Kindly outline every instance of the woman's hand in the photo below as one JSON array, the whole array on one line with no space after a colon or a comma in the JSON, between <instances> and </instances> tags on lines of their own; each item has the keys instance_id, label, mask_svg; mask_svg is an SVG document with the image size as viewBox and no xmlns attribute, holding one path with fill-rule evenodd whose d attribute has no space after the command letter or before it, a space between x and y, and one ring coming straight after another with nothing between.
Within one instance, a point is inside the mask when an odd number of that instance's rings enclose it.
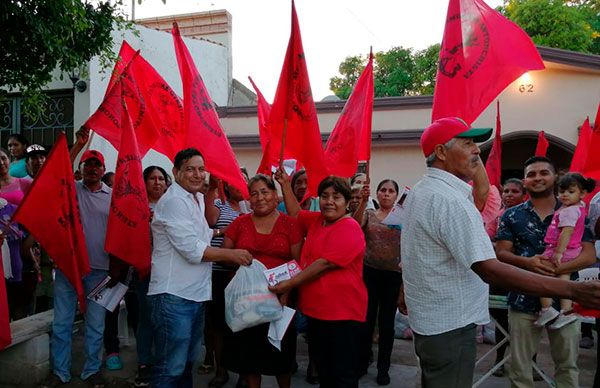
<instances>
[{"instance_id":1,"label":"woman's hand","mask_svg":"<svg viewBox=\"0 0 600 388\"><path fill-rule=\"evenodd\" d=\"M282 186L287 183L291 183L289 182L291 181L289 176L286 172L283 166L284 165L280 165L273 175L274 179Z\"/></svg>"},{"instance_id":2,"label":"woman's hand","mask_svg":"<svg viewBox=\"0 0 600 388\"><path fill-rule=\"evenodd\" d=\"M294 287L294 285L291 279L289 280L285 280L279 283L274 286L269 286L269 290L274 293L280 295L288 294ZM286 299L287 301L287 297L286 295ZM281 303L281 298L280 301Z\"/></svg>"},{"instance_id":3,"label":"woman's hand","mask_svg":"<svg viewBox=\"0 0 600 388\"><path fill-rule=\"evenodd\" d=\"M362 201L366 201L369 199L370 195L370 185L368 184L364 184L360 192L361 198Z\"/></svg>"}]
</instances>

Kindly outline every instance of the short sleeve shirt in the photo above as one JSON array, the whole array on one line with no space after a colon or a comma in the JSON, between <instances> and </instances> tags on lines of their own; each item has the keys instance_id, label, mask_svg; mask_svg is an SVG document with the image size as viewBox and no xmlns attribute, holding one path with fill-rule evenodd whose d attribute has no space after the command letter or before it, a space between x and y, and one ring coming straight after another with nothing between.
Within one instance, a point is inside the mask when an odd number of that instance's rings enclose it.
<instances>
[{"instance_id":1,"label":"short sleeve shirt","mask_svg":"<svg viewBox=\"0 0 600 388\"><path fill-rule=\"evenodd\" d=\"M98 191L91 191L84 185L82 181L77 181L75 184L83 229L85 237L90 266L92 269L109 270L109 257L104 248L110 205L111 201L112 189L103 183Z\"/></svg>"},{"instance_id":2,"label":"short sleeve shirt","mask_svg":"<svg viewBox=\"0 0 600 388\"><path fill-rule=\"evenodd\" d=\"M302 252L300 265L304 269L321 258L338 266L334 269L325 272L322 276L300 287L299 298L299 308L307 316L322 320L348 320L364 322L366 318L367 302L367 292L362 276L365 247L364 235L359 224L353 218L345 217L330 225L324 225L324 219L320 212L300 211L298 220L302 228L306 233L306 238Z\"/></svg>"}]
</instances>

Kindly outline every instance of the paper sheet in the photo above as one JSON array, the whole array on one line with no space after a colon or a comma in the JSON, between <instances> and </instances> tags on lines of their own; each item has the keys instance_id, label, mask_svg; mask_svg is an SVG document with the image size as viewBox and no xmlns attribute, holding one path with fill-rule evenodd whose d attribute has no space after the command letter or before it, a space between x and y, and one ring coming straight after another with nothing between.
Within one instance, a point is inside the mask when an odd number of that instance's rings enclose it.
<instances>
[{"instance_id":1,"label":"paper sheet","mask_svg":"<svg viewBox=\"0 0 600 388\"><path fill-rule=\"evenodd\" d=\"M278 320L270 322L269 326L268 335L268 339L270 343L280 351L281 351L281 342L294 316L296 311L284 305L282 318Z\"/></svg>"},{"instance_id":2,"label":"paper sheet","mask_svg":"<svg viewBox=\"0 0 600 388\"><path fill-rule=\"evenodd\" d=\"M5 279L9 279L13 278L12 267L11 261L10 250L9 248L6 240L4 240L2 244L1 249L2 263L4 271L4 275Z\"/></svg>"},{"instance_id":3,"label":"paper sheet","mask_svg":"<svg viewBox=\"0 0 600 388\"><path fill-rule=\"evenodd\" d=\"M108 311L113 312L119 304L121 300L124 296L128 289L128 287L122 283L118 283L111 288L106 287L106 284L110 281L111 277L107 276L104 280L93 289L87 297L87 299L91 300L97 303L107 309Z\"/></svg>"}]
</instances>

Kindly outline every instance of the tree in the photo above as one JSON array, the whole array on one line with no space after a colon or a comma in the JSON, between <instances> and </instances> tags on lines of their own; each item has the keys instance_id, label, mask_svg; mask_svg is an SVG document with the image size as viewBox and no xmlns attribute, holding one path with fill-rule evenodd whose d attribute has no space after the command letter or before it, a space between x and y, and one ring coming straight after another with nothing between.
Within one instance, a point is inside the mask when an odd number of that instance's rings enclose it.
<instances>
[{"instance_id":1,"label":"tree","mask_svg":"<svg viewBox=\"0 0 600 388\"><path fill-rule=\"evenodd\" d=\"M94 6L89 1L73 0L1 0L0 5L0 78L0 85L11 91L19 88L26 98L30 107L43 100L42 87L51 80L53 71L57 69L66 74L82 67L94 56L100 55L102 63L107 64L115 58L112 46L111 32L115 23L120 27L127 27L131 24L126 22L114 4L107 0L96 1Z\"/></svg>"},{"instance_id":2,"label":"tree","mask_svg":"<svg viewBox=\"0 0 600 388\"><path fill-rule=\"evenodd\" d=\"M523 28L531 37L534 42L539 45L589 53L600 54L600 6L598 0L506 0L504 6L499 9L503 14Z\"/></svg>"},{"instance_id":3,"label":"tree","mask_svg":"<svg viewBox=\"0 0 600 388\"><path fill-rule=\"evenodd\" d=\"M396 47L384 52L378 52L374 54L374 85L376 97L429 94L433 94L440 44L435 44L423 50L414 52L411 48ZM347 57L340 65L339 70L340 76L335 76L330 79L330 88L340 99L347 99L351 93L352 89L368 60L368 56L358 56Z\"/></svg>"}]
</instances>

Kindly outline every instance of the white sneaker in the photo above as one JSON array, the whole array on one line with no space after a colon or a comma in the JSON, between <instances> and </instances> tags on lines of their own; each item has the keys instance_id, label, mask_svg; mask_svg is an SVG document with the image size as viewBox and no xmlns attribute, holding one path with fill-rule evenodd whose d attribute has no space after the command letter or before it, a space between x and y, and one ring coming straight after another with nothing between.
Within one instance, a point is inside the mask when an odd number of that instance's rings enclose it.
<instances>
[{"instance_id":1,"label":"white sneaker","mask_svg":"<svg viewBox=\"0 0 600 388\"><path fill-rule=\"evenodd\" d=\"M553 330L557 330L567 325L576 321L578 317L574 314L567 315L563 315L561 312L559 316L550 326L549 324L548 328Z\"/></svg>"},{"instance_id":2,"label":"white sneaker","mask_svg":"<svg viewBox=\"0 0 600 388\"><path fill-rule=\"evenodd\" d=\"M542 327L553 320L557 317L559 316L559 312L555 309L553 307L549 307L549 308L541 310L539 317L534 323L534 325L538 327Z\"/></svg>"}]
</instances>

